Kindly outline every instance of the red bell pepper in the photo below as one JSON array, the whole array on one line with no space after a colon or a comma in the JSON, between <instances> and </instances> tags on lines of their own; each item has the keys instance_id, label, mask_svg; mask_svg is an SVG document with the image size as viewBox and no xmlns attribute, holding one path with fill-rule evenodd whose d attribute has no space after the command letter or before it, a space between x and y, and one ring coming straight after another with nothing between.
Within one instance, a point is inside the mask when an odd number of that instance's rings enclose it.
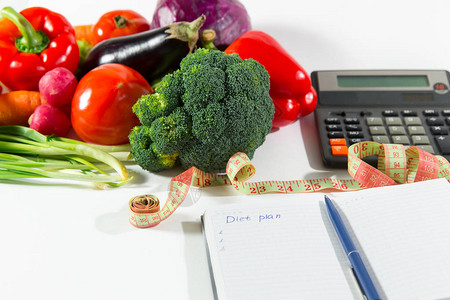
<instances>
[{"instance_id":1,"label":"red bell pepper","mask_svg":"<svg viewBox=\"0 0 450 300\"><path fill-rule=\"evenodd\" d=\"M275 115L273 121L273 128L281 127L289 124L293 122L299 117L305 116L314 111L317 103L317 96L315 91L311 84L310 77L297 61L271 36L264 32L255 30L251 30L244 33L226 48L225 52L229 54L236 53L243 59L252 58L264 65L270 76L270 94L275 106Z\"/></svg>"},{"instance_id":2,"label":"red bell pepper","mask_svg":"<svg viewBox=\"0 0 450 300\"><path fill-rule=\"evenodd\" d=\"M56 67L64 67L72 72L76 71L79 60L79 51L75 37L74 30L71 24L61 15L44 8L38 7L28 8L18 13L9 7L4 7L0 13L3 18L0 21L0 81L7 87L12 90L38 90L38 83L40 78L48 71Z\"/></svg>"}]
</instances>

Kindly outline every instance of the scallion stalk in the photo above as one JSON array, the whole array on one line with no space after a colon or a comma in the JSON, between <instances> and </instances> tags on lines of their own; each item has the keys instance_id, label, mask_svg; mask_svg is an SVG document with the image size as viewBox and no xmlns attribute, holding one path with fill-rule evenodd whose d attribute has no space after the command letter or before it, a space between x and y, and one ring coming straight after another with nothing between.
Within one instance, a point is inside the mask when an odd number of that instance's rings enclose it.
<instances>
[{"instance_id":1,"label":"scallion stalk","mask_svg":"<svg viewBox=\"0 0 450 300\"><path fill-rule=\"evenodd\" d=\"M115 152L130 152L130 145L113 146L93 145L72 139L43 135L36 131L27 127L19 126L0 126L0 179L47 178L92 182L98 185L107 184L113 186L120 186L132 179L125 165L112 154Z\"/></svg>"}]
</instances>

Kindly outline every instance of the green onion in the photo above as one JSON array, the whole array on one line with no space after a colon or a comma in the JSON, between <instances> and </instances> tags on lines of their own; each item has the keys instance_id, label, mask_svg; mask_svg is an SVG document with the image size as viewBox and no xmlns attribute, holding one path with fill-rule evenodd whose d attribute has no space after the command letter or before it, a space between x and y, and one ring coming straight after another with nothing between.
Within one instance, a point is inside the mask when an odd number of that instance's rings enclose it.
<instances>
[{"instance_id":1,"label":"green onion","mask_svg":"<svg viewBox=\"0 0 450 300\"><path fill-rule=\"evenodd\" d=\"M78 181L91 182L98 186L109 185L115 187L123 185L132 179L123 162L117 158L125 152L126 156L121 158L126 160L130 158L130 145L107 146L90 144L67 138L43 135L32 129L22 126L0 126L0 179L49 178Z\"/></svg>"}]
</instances>

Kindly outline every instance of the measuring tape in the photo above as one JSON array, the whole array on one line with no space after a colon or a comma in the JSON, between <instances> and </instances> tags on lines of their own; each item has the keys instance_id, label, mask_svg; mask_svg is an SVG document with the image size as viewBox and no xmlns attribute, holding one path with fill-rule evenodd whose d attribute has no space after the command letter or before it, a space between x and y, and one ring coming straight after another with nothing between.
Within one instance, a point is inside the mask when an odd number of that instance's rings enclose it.
<instances>
[{"instance_id":1,"label":"measuring tape","mask_svg":"<svg viewBox=\"0 0 450 300\"><path fill-rule=\"evenodd\" d=\"M159 199L151 195L142 195L132 198L129 202L129 222L137 228L146 228L155 226L170 216L185 199L191 186L200 188L216 186L231 185L237 190L245 194L288 193L306 193L327 190L352 191L367 188L401 184L440 178L450 179L450 164L444 157L433 155L417 147L412 146L406 149L403 145L395 144L381 144L374 142L362 142L351 145L348 152L348 173L355 179L343 180L329 178L304 180L247 182L255 173L255 168L245 153L237 153L230 158L226 168L226 174L210 174L193 167L173 178L170 183L168 198L164 206L160 209ZM378 165L376 169L361 159L373 155L378 155Z\"/></svg>"}]
</instances>

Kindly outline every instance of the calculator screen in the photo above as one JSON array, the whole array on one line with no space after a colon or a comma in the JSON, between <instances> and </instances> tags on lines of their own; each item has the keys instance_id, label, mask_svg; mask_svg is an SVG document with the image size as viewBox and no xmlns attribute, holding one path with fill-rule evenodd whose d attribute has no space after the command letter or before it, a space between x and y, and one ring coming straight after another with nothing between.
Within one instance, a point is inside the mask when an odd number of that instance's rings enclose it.
<instances>
[{"instance_id":1,"label":"calculator screen","mask_svg":"<svg viewBox=\"0 0 450 300\"><path fill-rule=\"evenodd\" d=\"M421 105L425 102L433 102L433 105L449 105L450 96L449 89L450 86L448 72L443 70L336 70L334 71L319 71L313 72L312 80L318 94L319 105L352 107L357 106L376 107L399 106L417 106Z\"/></svg>"},{"instance_id":2,"label":"calculator screen","mask_svg":"<svg viewBox=\"0 0 450 300\"><path fill-rule=\"evenodd\" d=\"M429 82L428 77L424 75L410 76L359 76L337 75L337 81L338 87L349 88L353 88L374 87L378 88L383 87L429 87Z\"/></svg>"}]
</instances>

